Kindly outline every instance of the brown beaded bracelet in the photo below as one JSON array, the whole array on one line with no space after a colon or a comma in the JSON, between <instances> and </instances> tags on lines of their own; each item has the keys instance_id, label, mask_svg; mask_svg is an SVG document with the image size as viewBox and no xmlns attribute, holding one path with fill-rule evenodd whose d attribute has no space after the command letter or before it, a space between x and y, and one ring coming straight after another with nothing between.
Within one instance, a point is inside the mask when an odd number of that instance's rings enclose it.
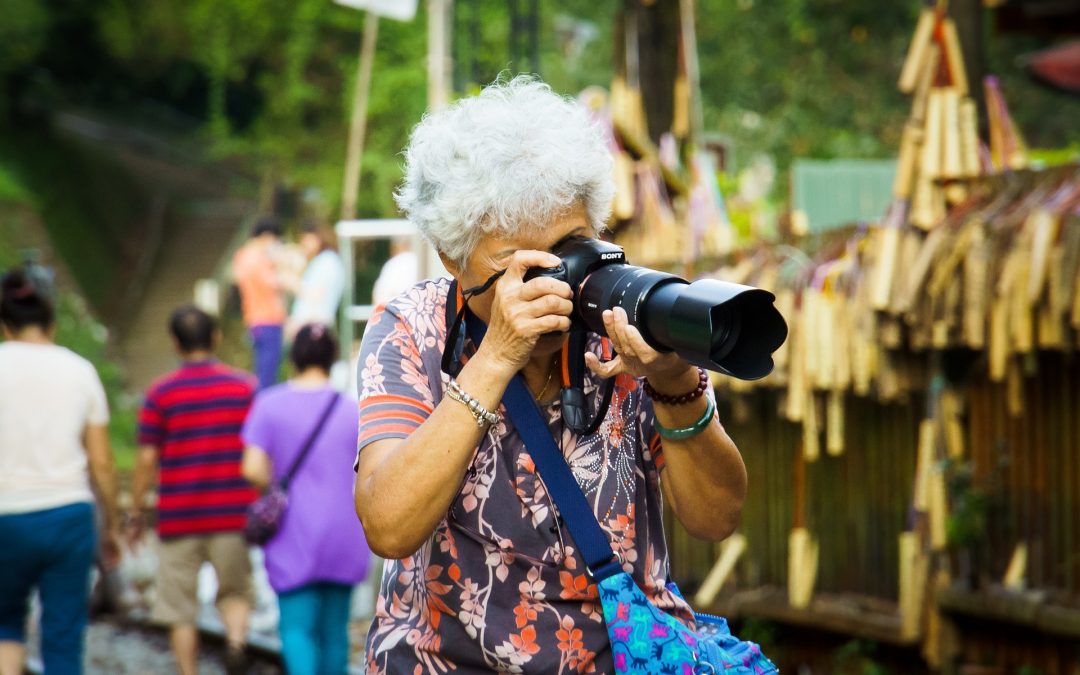
<instances>
[{"instance_id":1,"label":"brown beaded bracelet","mask_svg":"<svg viewBox=\"0 0 1080 675\"><path fill-rule=\"evenodd\" d=\"M644 384L644 391L656 402L671 405L680 405L689 403L701 397L706 391L709 385L709 377L706 370L699 368L699 381L697 386L694 390L680 395L674 396L663 394L655 390L646 378Z\"/></svg>"}]
</instances>

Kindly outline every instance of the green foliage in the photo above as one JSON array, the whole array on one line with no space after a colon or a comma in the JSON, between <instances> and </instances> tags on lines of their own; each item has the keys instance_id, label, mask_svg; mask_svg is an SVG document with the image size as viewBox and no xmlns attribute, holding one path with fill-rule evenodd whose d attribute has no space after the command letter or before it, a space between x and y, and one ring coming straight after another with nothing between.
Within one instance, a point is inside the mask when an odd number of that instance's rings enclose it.
<instances>
[{"instance_id":1,"label":"green foliage","mask_svg":"<svg viewBox=\"0 0 1080 675\"><path fill-rule=\"evenodd\" d=\"M976 479L974 463L970 461L962 462L947 460L943 462L943 469L946 475L948 496L950 501L950 508L946 528L947 540L950 546L959 549L972 548L984 543L987 536L990 515L996 505L1000 505L996 501L1001 495L1002 474L1007 467L1006 460L1000 459L989 474L981 478Z\"/></svg>"},{"instance_id":2,"label":"green foliage","mask_svg":"<svg viewBox=\"0 0 1080 675\"><path fill-rule=\"evenodd\" d=\"M94 366L105 388L109 403L110 414L109 433L118 469L129 472L133 466L135 450L134 443L137 427L136 400L125 393L123 373L115 361L111 359L107 351L107 329L94 319L79 296L69 292L62 292L57 307L56 342L89 360Z\"/></svg>"},{"instance_id":3,"label":"green foliage","mask_svg":"<svg viewBox=\"0 0 1080 675\"><path fill-rule=\"evenodd\" d=\"M1058 166L1063 164L1080 162L1080 141L1077 141L1068 146L1052 149L1030 149L1029 156L1033 162L1041 163L1046 166Z\"/></svg>"},{"instance_id":4,"label":"green foliage","mask_svg":"<svg viewBox=\"0 0 1080 675\"><path fill-rule=\"evenodd\" d=\"M26 204L31 201L31 195L17 176L11 169L0 163L0 203L4 202L20 204Z\"/></svg>"},{"instance_id":5,"label":"green foliage","mask_svg":"<svg viewBox=\"0 0 1080 675\"><path fill-rule=\"evenodd\" d=\"M49 13L39 0L0 0L0 77L30 63L36 58L44 45L50 17Z\"/></svg>"},{"instance_id":6,"label":"green foliage","mask_svg":"<svg viewBox=\"0 0 1080 675\"><path fill-rule=\"evenodd\" d=\"M877 648L877 644L873 641L857 639L849 641L835 652L835 672L841 675L889 675L892 671L874 659Z\"/></svg>"},{"instance_id":7,"label":"green foliage","mask_svg":"<svg viewBox=\"0 0 1080 675\"><path fill-rule=\"evenodd\" d=\"M99 310L105 305L123 266L124 245L130 235L128 228L135 222L142 209L141 194L128 174L110 162L72 141L63 139L43 127L25 126L16 133L0 133L0 167L6 167L6 171L0 171L0 198L11 189L21 202L32 205L39 213L55 247L69 266L87 300Z\"/></svg>"},{"instance_id":8,"label":"green foliage","mask_svg":"<svg viewBox=\"0 0 1080 675\"><path fill-rule=\"evenodd\" d=\"M779 648L780 644L778 627L775 623L765 619L750 617L743 620L738 634L741 639L757 643L767 655L772 655L775 649Z\"/></svg>"},{"instance_id":9,"label":"green foliage","mask_svg":"<svg viewBox=\"0 0 1080 675\"><path fill-rule=\"evenodd\" d=\"M902 127L910 111L910 98L897 92L896 83L917 19L920 2L854 3L829 0L738 0L730 2L702 3L697 20L702 83L707 128L723 130L734 138L740 167L748 159L747 153L766 152L774 157L783 176L794 157L833 158L879 158L896 156ZM1031 82L1018 63L1016 56L1047 45L1043 39L995 34L988 13L985 40L988 73L999 74L1015 120L1033 147L1059 147L1080 142L1080 128L1075 124L1080 108L1076 99Z\"/></svg>"},{"instance_id":10,"label":"green foliage","mask_svg":"<svg viewBox=\"0 0 1080 675\"><path fill-rule=\"evenodd\" d=\"M58 32L37 24L31 34L45 50L38 62L56 65L51 75L60 78L55 96L128 112L130 103L150 99L197 117L214 154L221 159L243 158L271 183L314 188L326 211L332 212L340 194L347 133L364 14L324 0L86 0L66 5L60 0L39 3L45 16L64 16L65 25L81 24L91 53L75 54ZM426 105L426 13L422 7L413 23L380 20L374 82L369 100L360 200L361 216L391 216L396 211L390 194L400 179L400 152ZM557 90L574 93L588 84L606 84L611 74L610 36L616 4L546 0L540 6L540 66ZM510 62L508 9L505 3L461 2L456 17L457 84L468 93L515 65ZM66 82L75 60L92 65L79 81Z\"/></svg>"},{"instance_id":11,"label":"green foliage","mask_svg":"<svg viewBox=\"0 0 1080 675\"><path fill-rule=\"evenodd\" d=\"M955 549L975 550L986 543L991 516L1001 507L1004 477L1008 466L1008 458L1002 454L984 475L976 476L974 462L948 459L942 462L942 469L945 474L949 504L949 514L946 525L947 543Z\"/></svg>"},{"instance_id":12,"label":"green foliage","mask_svg":"<svg viewBox=\"0 0 1080 675\"><path fill-rule=\"evenodd\" d=\"M149 100L194 117L218 158L256 167L268 183L309 188L325 214L333 214L340 193L348 124L363 14L323 0L0 0L0 94L6 74L19 71L39 96L44 88L65 101L128 110L133 102ZM921 3L855 3L830 0L733 0L699 4L697 27L706 126L734 139L737 170L758 153L771 155L782 178L794 157L894 157L911 100L896 91L896 82ZM390 193L400 179L400 151L426 105L426 12L423 5L412 23L381 20L361 180L360 209L362 216L391 216L396 211ZM615 18L621 4L580 0L540 1L539 70L556 90L572 94L591 84L607 85L613 72ZM1043 46L1035 38L994 35L988 14L986 48L989 71L1000 75L1016 119L1033 146L1052 147L1080 143L1077 102L1032 83L1017 65L1016 55ZM470 94L503 71L533 66L512 62L508 3L462 0L454 4L454 81L459 93Z\"/></svg>"},{"instance_id":13,"label":"green foliage","mask_svg":"<svg viewBox=\"0 0 1080 675\"><path fill-rule=\"evenodd\" d=\"M833 0L741 0L737 2L713 3L708 11L699 12L698 37L707 126L733 134L738 152L744 149L772 154L783 172L794 157L879 157L894 154L906 114L905 101L894 85L918 11L918 3L840 3Z\"/></svg>"}]
</instances>

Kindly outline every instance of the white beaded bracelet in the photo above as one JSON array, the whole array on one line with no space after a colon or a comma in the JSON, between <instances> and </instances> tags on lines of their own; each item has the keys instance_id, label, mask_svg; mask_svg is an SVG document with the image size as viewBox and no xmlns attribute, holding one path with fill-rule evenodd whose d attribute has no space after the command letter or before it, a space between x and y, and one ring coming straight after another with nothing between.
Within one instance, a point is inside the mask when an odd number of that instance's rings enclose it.
<instances>
[{"instance_id":1,"label":"white beaded bracelet","mask_svg":"<svg viewBox=\"0 0 1080 675\"><path fill-rule=\"evenodd\" d=\"M446 393L450 398L466 406L476 420L478 426L482 428L485 424L494 425L501 421L501 416L496 412L490 411L483 407L478 400L466 393L456 381L452 377L449 381L450 388Z\"/></svg>"}]
</instances>

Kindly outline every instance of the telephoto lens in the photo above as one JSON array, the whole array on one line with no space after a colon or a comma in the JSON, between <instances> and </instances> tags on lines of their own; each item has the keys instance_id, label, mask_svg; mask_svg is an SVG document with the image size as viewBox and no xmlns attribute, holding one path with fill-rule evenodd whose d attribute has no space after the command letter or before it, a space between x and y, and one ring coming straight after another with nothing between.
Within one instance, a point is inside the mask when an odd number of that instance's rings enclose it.
<instances>
[{"instance_id":1,"label":"telephoto lens","mask_svg":"<svg viewBox=\"0 0 1080 675\"><path fill-rule=\"evenodd\" d=\"M575 291L575 312L591 331L606 336L602 318L603 310L621 307L626 311L629 323L638 329L648 344L659 351L674 352L690 363L744 380L761 379L773 370L772 354L787 338L787 325L774 304L775 296L763 289L710 279L689 282L672 274L626 264L621 248L601 240L575 237L562 242L552 251L563 260L563 265L546 273L565 279Z\"/></svg>"}]
</instances>

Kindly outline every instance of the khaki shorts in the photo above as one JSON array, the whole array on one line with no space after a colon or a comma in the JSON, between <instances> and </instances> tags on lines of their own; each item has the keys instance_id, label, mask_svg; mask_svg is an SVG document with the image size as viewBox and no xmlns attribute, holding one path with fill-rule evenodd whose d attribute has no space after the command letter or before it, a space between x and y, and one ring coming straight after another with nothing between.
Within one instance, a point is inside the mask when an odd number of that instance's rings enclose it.
<instances>
[{"instance_id":1,"label":"khaki shorts","mask_svg":"<svg viewBox=\"0 0 1080 675\"><path fill-rule=\"evenodd\" d=\"M194 624L198 616L198 573L203 563L209 561L214 569L218 580L217 603L233 598L253 601L252 569L247 544L241 533L224 533L181 537L164 540L160 544L157 595L152 614L153 622L165 624Z\"/></svg>"}]
</instances>

